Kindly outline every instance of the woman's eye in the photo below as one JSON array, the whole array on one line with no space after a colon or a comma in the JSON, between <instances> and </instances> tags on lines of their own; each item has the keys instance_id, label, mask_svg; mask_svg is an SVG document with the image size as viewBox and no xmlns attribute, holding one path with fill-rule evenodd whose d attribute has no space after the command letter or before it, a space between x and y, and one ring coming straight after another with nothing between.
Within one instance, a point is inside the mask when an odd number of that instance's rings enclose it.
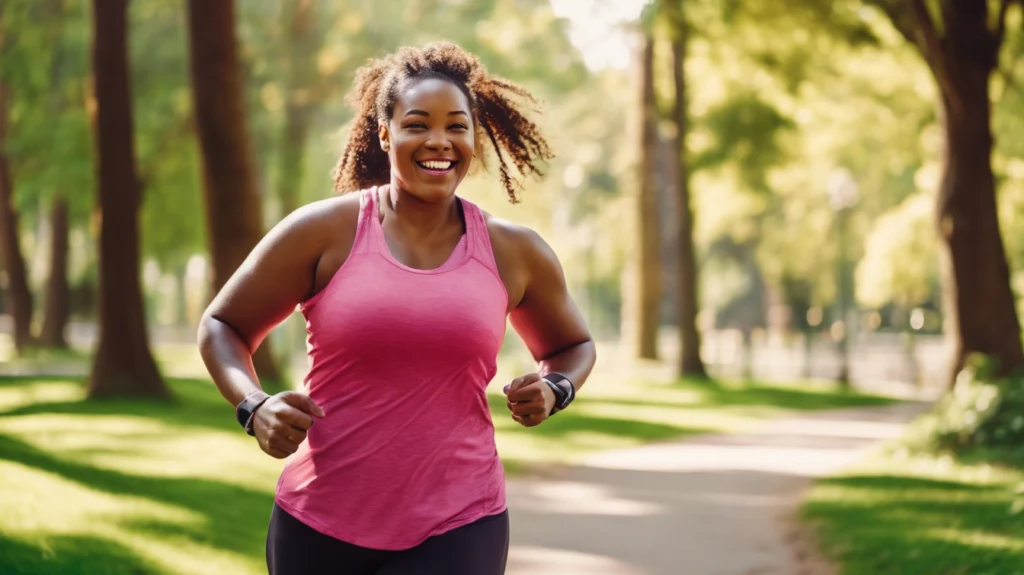
<instances>
[{"instance_id":1,"label":"woman's eye","mask_svg":"<svg viewBox=\"0 0 1024 575\"><path fill-rule=\"evenodd\" d=\"M461 130L468 130L468 126L464 124L458 123L451 126L450 125L450 129Z\"/></svg>"},{"instance_id":2,"label":"woman's eye","mask_svg":"<svg viewBox=\"0 0 1024 575\"><path fill-rule=\"evenodd\" d=\"M426 124L417 122L417 123L408 124L406 127L408 129L425 129L427 128Z\"/></svg>"}]
</instances>

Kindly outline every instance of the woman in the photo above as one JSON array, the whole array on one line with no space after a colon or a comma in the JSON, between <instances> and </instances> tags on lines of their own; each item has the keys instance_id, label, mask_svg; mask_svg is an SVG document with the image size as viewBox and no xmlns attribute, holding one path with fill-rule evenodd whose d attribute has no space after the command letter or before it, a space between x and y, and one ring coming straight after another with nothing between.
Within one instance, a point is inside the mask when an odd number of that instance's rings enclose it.
<instances>
[{"instance_id":1,"label":"woman","mask_svg":"<svg viewBox=\"0 0 1024 575\"><path fill-rule=\"evenodd\" d=\"M504 573L509 531L502 469L484 389L493 376L508 317L539 364L538 372L521 376L504 387L512 419L529 428L567 406L595 364L595 348L585 324L569 295L557 257L535 232L491 217L455 192L487 142L496 151L501 179L511 201L517 200L508 162L522 174L538 173L537 163L551 155L539 129L514 106L517 98L533 101L522 88L488 75L477 59L449 42L418 49L405 49L360 69L351 101L358 114L337 169L336 191L353 193L309 204L284 219L257 246L207 309L199 331L201 354L221 394L236 407L236 417L269 456L289 459L279 481L267 539L267 563L271 575L332 573L389 575L403 573L490 575ZM306 394L288 391L270 397L260 389L250 356L270 330L298 306L306 318L311 368L305 380Z\"/></svg>"}]
</instances>

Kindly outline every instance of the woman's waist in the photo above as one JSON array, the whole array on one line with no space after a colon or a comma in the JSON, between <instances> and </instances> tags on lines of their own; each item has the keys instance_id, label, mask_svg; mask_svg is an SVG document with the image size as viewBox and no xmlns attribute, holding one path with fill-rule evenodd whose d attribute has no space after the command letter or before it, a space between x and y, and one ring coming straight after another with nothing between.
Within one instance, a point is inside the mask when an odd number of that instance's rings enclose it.
<instances>
[{"instance_id":1,"label":"woman's waist","mask_svg":"<svg viewBox=\"0 0 1024 575\"><path fill-rule=\"evenodd\" d=\"M428 429L418 434L374 438L356 433L332 436L314 433L317 423L295 454L290 457L282 475L282 487L288 490L301 490L321 492L353 491L408 492L417 486L452 491L457 499L457 491L503 478L503 470L492 433L468 432L445 436Z\"/></svg>"}]
</instances>

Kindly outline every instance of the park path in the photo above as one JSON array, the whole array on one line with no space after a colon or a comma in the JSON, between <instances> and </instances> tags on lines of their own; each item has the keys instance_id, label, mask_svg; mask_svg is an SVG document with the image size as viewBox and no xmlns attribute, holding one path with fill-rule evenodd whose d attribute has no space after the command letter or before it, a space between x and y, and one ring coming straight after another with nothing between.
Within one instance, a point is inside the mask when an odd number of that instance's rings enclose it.
<instances>
[{"instance_id":1,"label":"park path","mask_svg":"<svg viewBox=\"0 0 1024 575\"><path fill-rule=\"evenodd\" d=\"M846 409L812 413L767 422L755 432L741 435L706 435L675 442L601 453L588 458L582 465L511 479L507 488L513 530L507 575L830 575L836 571L818 555L808 533L794 518L802 496L814 478L836 473L883 440L900 435L905 423L928 407L921 401L883 407Z\"/></svg>"}]
</instances>

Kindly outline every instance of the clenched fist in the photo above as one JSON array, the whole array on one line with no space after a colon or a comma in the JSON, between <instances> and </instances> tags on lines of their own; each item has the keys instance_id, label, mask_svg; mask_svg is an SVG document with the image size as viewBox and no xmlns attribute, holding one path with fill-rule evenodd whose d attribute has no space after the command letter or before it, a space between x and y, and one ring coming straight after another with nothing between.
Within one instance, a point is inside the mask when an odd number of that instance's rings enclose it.
<instances>
[{"instance_id":1,"label":"clenched fist","mask_svg":"<svg viewBox=\"0 0 1024 575\"><path fill-rule=\"evenodd\" d=\"M526 427L536 426L548 418L556 401L555 395L551 388L544 382L539 374L534 373L517 378L504 388L507 399L507 405L514 420Z\"/></svg>"},{"instance_id":2,"label":"clenched fist","mask_svg":"<svg viewBox=\"0 0 1024 575\"><path fill-rule=\"evenodd\" d=\"M281 459L293 454L305 439L309 428L313 425L315 419L325 416L323 411L309 396L293 391L285 391L270 397L253 414L253 431L262 450L273 457Z\"/></svg>"}]
</instances>

